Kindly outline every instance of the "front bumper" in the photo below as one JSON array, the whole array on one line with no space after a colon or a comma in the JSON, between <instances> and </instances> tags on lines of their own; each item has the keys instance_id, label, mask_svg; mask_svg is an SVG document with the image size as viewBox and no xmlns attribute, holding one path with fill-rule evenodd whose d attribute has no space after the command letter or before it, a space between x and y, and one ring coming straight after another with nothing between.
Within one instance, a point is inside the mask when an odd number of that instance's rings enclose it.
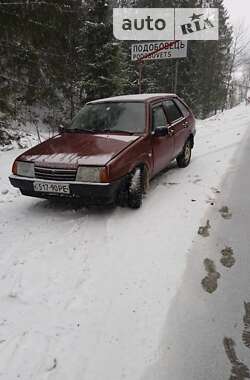
<instances>
[{"instance_id":1,"label":"front bumper","mask_svg":"<svg viewBox=\"0 0 250 380\"><path fill-rule=\"evenodd\" d=\"M19 188L22 194L33 197L50 199L61 198L66 198L85 201L83 203L90 204L108 204L112 203L116 200L118 192L122 184L123 180L118 180L111 183L86 183L66 181L61 181L57 184L65 184L69 185L70 190L70 194L49 193L45 192L40 192L34 191L34 182L49 183L57 183L57 181L42 180L40 179L23 177L12 175L9 178L10 182L14 187Z\"/></svg>"}]
</instances>

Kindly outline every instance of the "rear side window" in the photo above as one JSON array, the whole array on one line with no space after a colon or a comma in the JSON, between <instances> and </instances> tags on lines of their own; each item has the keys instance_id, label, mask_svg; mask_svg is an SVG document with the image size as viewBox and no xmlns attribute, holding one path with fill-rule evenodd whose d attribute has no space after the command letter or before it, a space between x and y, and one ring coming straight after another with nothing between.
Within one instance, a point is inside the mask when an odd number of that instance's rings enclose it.
<instances>
[{"instance_id":1,"label":"rear side window","mask_svg":"<svg viewBox=\"0 0 250 380\"><path fill-rule=\"evenodd\" d=\"M152 112L152 128L153 132L157 127L166 127L167 123L167 122L164 111L162 106L158 106L154 108Z\"/></svg>"},{"instance_id":2,"label":"rear side window","mask_svg":"<svg viewBox=\"0 0 250 380\"><path fill-rule=\"evenodd\" d=\"M175 104L176 103L178 107L181 111L184 117L188 117L190 113L187 107L178 99L174 99Z\"/></svg>"},{"instance_id":3,"label":"rear side window","mask_svg":"<svg viewBox=\"0 0 250 380\"><path fill-rule=\"evenodd\" d=\"M179 119L183 117L182 113L181 112L176 105L172 100L166 100L168 101L164 101L164 103L163 103L167 113L167 117L170 123L172 123Z\"/></svg>"}]
</instances>

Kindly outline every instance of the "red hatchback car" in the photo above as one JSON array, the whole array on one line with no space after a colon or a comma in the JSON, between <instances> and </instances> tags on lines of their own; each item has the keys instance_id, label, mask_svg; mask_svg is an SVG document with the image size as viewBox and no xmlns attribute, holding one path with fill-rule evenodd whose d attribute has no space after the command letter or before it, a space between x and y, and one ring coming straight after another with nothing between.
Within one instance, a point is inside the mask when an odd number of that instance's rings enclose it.
<instances>
[{"instance_id":1,"label":"red hatchback car","mask_svg":"<svg viewBox=\"0 0 250 380\"><path fill-rule=\"evenodd\" d=\"M161 94L144 94L114 97L90 102L86 104L73 120L70 126L60 130L59 134L36 146L23 153L15 160L10 181L12 185L20 189L22 194L35 197L46 198L64 197L84 200L84 204L107 204L116 203L139 209L150 180L176 158L179 167L186 167L190 162L192 149L194 145L195 127L195 119L193 113L184 101L174 94Z\"/></svg>"}]
</instances>

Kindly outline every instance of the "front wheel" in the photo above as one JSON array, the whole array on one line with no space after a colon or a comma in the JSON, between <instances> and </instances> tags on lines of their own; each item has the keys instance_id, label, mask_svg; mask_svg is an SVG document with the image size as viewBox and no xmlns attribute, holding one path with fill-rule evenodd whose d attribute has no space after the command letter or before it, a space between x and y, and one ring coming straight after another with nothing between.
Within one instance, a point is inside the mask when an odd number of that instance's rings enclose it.
<instances>
[{"instance_id":1,"label":"front wheel","mask_svg":"<svg viewBox=\"0 0 250 380\"><path fill-rule=\"evenodd\" d=\"M192 146L190 138L185 144L182 152L176 159L178 167L183 168L187 167L189 164L191 160L192 150Z\"/></svg>"},{"instance_id":2,"label":"front wheel","mask_svg":"<svg viewBox=\"0 0 250 380\"><path fill-rule=\"evenodd\" d=\"M138 209L141 207L143 198L144 188L144 182L143 169L139 168L137 168L132 175L129 182L128 195L128 206L133 209Z\"/></svg>"}]
</instances>

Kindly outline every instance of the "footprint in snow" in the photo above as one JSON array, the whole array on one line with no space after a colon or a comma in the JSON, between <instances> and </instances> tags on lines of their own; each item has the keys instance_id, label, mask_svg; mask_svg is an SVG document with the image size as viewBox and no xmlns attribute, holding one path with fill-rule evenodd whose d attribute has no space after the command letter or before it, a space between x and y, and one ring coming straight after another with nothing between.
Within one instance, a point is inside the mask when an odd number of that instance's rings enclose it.
<instances>
[{"instance_id":1,"label":"footprint in snow","mask_svg":"<svg viewBox=\"0 0 250 380\"><path fill-rule=\"evenodd\" d=\"M53 370L57 367L57 360L58 359L54 358L53 363L51 367L47 368L47 372L49 372Z\"/></svg>"},{"instance_id":2,"label":"footprint in snow","mask_svg":"<svg viewBox=\"0 0 250 380\"><path fill-rule=\"evenodd\" d=\"M225 337L223 341L224 348L227 356L229 360L232 365L231 374L229 380L242 380L249 379L250 377L250 371L248 367L242 362L238 359L235 348L235 343L233 339Z\"/></svg>"},{"instance_id":3,"label":"footprint in snow","mask_svg":"<svg viewBox=\"0 0 250 380\"><path fill-rule=\"evenodd\" d=\"M210 236L209 231L211 228L210 222L208 219L205 226L200 226L198 232L198 234L204 237L206 237Z\"/></svg>"},{"instance_id":4,"label":"footprint in snow","mask_svg":"<svg viewBox=\"0 0 250 380\"><path fill-rule=\"evenodd\" d=\"M174 186L179 185L179 183L173 182L162 182L162 184L161 182L162 186L169 186L167 185Z\"/></svg>"},{"instance_id":5,"label":"footprint in snow","mask_svg":"<svg viewBox=\"0 0 250 380\"><path fill-rule=\"evenodd\" d=\"M223 206L219 211L221 215L224 219L231 219L232 217L232 212L230 212L229 208L227 206Z\"/></svg>"},{"instance_id":6,"label":"footprint in snow","mask_svg":"<svg viewBox=\"0 0 250 380\"><path fill-rule=\"evenodd\" d=\"M244 329L242 335L242 340L245 346L250 349L250 302L244 302L245 314L243 318L244 325Z\"/></svg>"},{"instance_id":7,"label":"footprint in snow","mask_svg":"<svg viewBox=\"0 0 250 380\"><path fill-rule=\"evenodd\" d=\"M173 182L168 182L167 184L171 186L175 186L180 184L179 183Z\"/></svg>"},{"instance_id":8,"label":"footprint in snow","mask_svg":"<svg viewBox=\"0 0 250 380\"><path fill-rule=\"evenodd\" d=\"M233 249L230 247L225 247L221 252L222 256L220 261L222 265L228 268L230 268L234 265L236 260L235 259L233 255L234 255Z\"/></svg>"},{"instance_id":9,"label":"footprint in snow","mask_svg":"<svg viewBox=\"0 0 250 380\"><path fill-rule=\"evenodd\" d=\"M215 187L211 187L211 189L215 194L219 194L222 192L219 190Z\"/></svg>"},{"instance_id":10,"label":"footprint in snow","mask_svg":"<svg viewBox=\"0 0 250 380\"><path fill-rule=\"evenodd\" d=\"M206 201L206 203L212 205L210 206L214 206L215 202L215 200L213 198L209 197L208 198Z\"/></svg>"},{"instance_id":11,"label":"footprint in snow","mask_svg":"<svg viewBox=\"0 0 250 380\"><path fill-rule=\"evenodd\" d=\"M203 179L198 178L192 182L194 183L192 184L196 184L203 181L201 180Z\"/></svg>"},{"instance_id":12,"label":"footprint in snow","mask_svg":"<svg viewBox=\"0 0 250 380\"><path fill-rule=\"evenodd\" d=\"M212 293L217 289L218 285L218 280L220 277L220 273L216 271L216 267L213 261L207 258L204 261L204 265L206 272L207 270L207 275L201 282L203 289L207 292L211 294Z\"/></svg>"}]
</instances>

